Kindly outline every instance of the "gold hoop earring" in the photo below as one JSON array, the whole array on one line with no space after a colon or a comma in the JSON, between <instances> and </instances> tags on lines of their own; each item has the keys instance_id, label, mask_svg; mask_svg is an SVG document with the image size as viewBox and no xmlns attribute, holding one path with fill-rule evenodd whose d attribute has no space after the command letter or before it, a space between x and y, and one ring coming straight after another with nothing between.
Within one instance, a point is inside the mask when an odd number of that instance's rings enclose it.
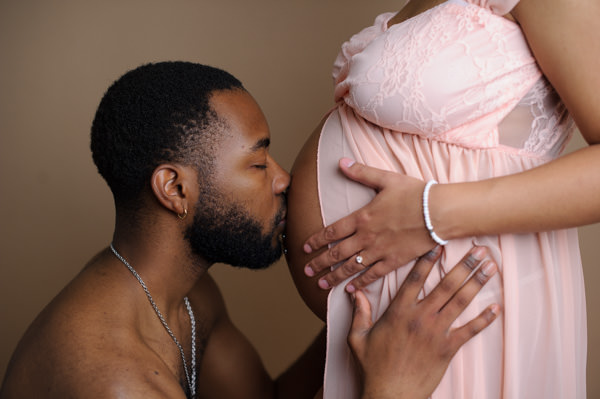
<instances>
[{"instance_id":1,"label":"gold hoop earring","mask_svg":"<svg viewBox=\"0 0 600 399\"><path fill-rule=\"evenodd\" d=\"M184 208L184 210L183 214L177 214L178 218L182 220L186 218L188 213L187 208Z\"/></svg>"}]
</instances>

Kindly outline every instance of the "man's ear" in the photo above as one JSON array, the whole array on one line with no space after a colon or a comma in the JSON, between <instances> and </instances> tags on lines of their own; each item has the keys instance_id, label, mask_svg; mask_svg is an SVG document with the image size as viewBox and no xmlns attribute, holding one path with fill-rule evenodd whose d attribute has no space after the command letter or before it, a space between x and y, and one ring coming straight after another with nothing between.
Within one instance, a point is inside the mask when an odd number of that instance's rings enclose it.
<instances>
[{"instance_id":1,"label":"man's ear","mask_svg":"<svg viewBox=\"0 0 600 399\"><path fill-rule=\"evenodd\" d=\"M157 167L152 174L151 181L152 191L159 202L166 208L183 219L187 215L188 209L188 204L193 202L191 196L193 190L192 183L197 181L195 176L191 168L174 164L162 164Z\"/></svg>"}]
</instances>

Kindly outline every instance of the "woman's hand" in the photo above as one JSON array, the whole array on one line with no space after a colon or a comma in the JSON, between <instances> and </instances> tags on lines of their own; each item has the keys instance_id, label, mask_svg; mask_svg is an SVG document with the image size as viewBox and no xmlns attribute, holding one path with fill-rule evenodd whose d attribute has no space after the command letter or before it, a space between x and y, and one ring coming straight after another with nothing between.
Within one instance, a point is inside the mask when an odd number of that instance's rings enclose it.
<instances>
[{"instance_id":1,"label":"woman's hand","mask_svg":"<svg viewBox=\"0 0 600 399\"><path fill-rule=\"evenodd\" d=\"M350 282L346 289L350 292L361 289L386 274L424 254L435 246L425 226L422 210L422 195L425 185L423 181L397 173L385 171L355 163L345 158L340 161L340 167L346 176L376 190L377 194L371 203L321 230L307 239L303 250L308 253L340 240L340 242L310 261L305 268L305 274L312 276L342 261L343 265L319 279L319 287L326 289L338 284L347 278L369 267L365 272ZM357 262L357 254L362 258L362 263Z\"/></svg>"},{"instance_id":2,"label":"woman's hand","mask_svg":"<svg viewBox=\"0 0 600 399\"><path fill-rule=\"evenodd\" d=\"M369 302L361 291L356 291L353 319L348 342L359 367L363 382L363 399L412 398L426 398L434 391L445 372L452 357L462 345L489 325L498 315L500 308L497 304L491 305L478 316L463 326L455 329L449 327L497 270L496 264L487 258L488 253L486 247L475 247L451 270L431 293L419 301L418 296L433 265L441 253L441 248L437 247L418 260L399 290L395 298L379 321L373 326ZM479 267L477 271L465 282L471 273Z\"/></svg>"}]
</instances>

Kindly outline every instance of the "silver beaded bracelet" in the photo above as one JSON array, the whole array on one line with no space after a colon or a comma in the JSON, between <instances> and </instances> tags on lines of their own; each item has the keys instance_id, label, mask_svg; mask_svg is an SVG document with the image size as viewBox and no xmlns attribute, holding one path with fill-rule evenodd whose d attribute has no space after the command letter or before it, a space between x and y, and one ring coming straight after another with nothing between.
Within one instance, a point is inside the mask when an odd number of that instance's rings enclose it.
<instances>
[{"instance_id":1,"label":"silver beaded bracelet","mask_svg":"<svg viewBox=\"0 0 600 399\"><path fill-rule=\"evenodd\" d=\"M438 244L442 246L447 245L449 241L441 239L435 232L431 220L429 212L429 194L430 188L438 182L434 180L429 180L426 185L423 192L423 214L426 227L429 232L431 238Z\"/></svg>"}]
</instances>

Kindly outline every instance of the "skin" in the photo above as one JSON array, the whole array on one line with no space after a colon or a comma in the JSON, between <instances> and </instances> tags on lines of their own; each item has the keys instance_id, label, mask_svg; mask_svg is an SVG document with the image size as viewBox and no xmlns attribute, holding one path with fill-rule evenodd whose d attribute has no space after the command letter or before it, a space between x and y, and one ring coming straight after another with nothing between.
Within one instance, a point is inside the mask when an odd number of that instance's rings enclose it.
<instances>
[{"instance_id":1,"label":"skin","mask_svg":"<svg viewBox=\"0 0 600 399\"><path fill-rule=\"evenodd\" d=\"M292 180L287 194L288 204L286 235L285 245L287 250L286 258L290 272L298 291L306 304L321 320L326 321L327 309L327 298L328 292L320 289L317 285L317 278L325 274L326 270L315 276L306 277L303 272L305 264L317 254L322 253L322 249L314 254L308 254L302 251L303 240L310 234L323 227L320 210L316 180L317 176L317 148L322 122L309 138L299 153L291 170Z\"/></svg>"},{"instance_id":2,"label":"skin","mask_svg":"<svg viewBox=\"0 0 600 399\"><path fill-rule=\"evenodd\" d=\"M30 397L61 398L70 397L185 398L186 380L178 350L156 316L138 282L107 247L96 255L38 316L22 338L11 360L0 393L1 399ZM193 167L177 164L162 164L155 169L148 189L140 199L141 212L136 218L118 208L113 244L142 277L171 329L183 346L187 360L191 355L190 321L182 298L188 296L195 314L197 333L197 398L300 398L321 397L325 336L322 332L297 361L275 380L268 375L255 349L229 319L220 290L207 272L212 264L192 253L189 243L182 238L193 218L200 189L197 172ZM414 275L384 321L372 325L370 309L360 292L356 298L356 310L349 342L364 373L364 398L388 398L398 374L406 376L402 389L394 397L419 398L426 388L437 386L436 380L458 347L491 323L498 313L498 306L492 306L461 329L450 330L450 324L494 273L496 266L490 262L487 275L477 273L463 285L464 279L484 258L472 253L441 282L440 288L419 302L413 294L419 290L439 251L435 251L415 263ZM269 130L264 116L251 95L242 90L214 92L211 101L212 107L227 124L229 133L220 144L215 157L215 188L235 202L242 204L263 226L263 233L271 232L273 220L281 208L283 194L289 184L290 177L268 154ZM403 349L393 351L378 347L381 337ZM427 334L415 333L414 324L427 327ZM285 227L281 223L275 229L279 234ZM381 385L391 388L381 392Z\"/></svg>"},{"instance_id":3,"label":"skin","mask_svg":"<svg viewBox=\"0 0 600 399\"><path fill-rule=\"evenodd\" d=\"M560 96L589 146L539 167L517 174L477 182L434 185L430 192L429 204L432 223L438 236L448 240L470 236L535 232L573 227L600 222L600 208L594 198L600 198L600 115L600 76L596 71L600 61L600 32L591 29L600 13L600 4L592 0L574 2L563 0L521 0L507 17L520 25L541 69ZM349 283L347 290L361 289L373 281L432 248L435 244L428 236L422 217L420 202L425 182L409 177L386 172L343 161L339 167L346 176L377 190L378 194L370 204L326 228L317 228L306 235L308 239L298 243L308 255L304 266L307 273L322 276L321 287L334 286L363 268L351 259L335 271L325 275L323 270L360 252L370 269ZM337 240L342 240L333 251L314 252ZM399 249L398 242L406 243Z\"/></svg>"}]
</instances>

